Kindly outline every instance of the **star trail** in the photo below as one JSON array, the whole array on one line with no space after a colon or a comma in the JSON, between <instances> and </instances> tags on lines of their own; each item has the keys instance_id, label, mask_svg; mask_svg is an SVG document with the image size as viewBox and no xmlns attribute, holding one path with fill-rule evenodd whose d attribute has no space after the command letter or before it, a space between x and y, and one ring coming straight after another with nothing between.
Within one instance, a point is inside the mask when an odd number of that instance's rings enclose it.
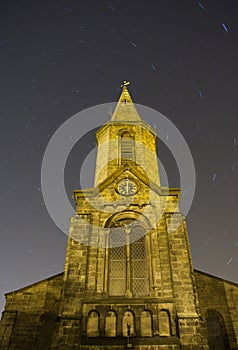
<instances>
[{"instance_id":1,"label":"star trail","mask_svg":"<svg viewBox=\"0 0 238 350\"><path fill-rule=\"evenodd\" d=\"M36 2L14 1L1 3L0 40L1 177L0 266L1 290L1 309L4 302L3 294L63 271L67 237L54 224L45 207L41 189L41 164L45 149L51 137L60 125L77 112L98 104L117 101L124 78L131 81L130 90L134 102L153 108L168 117L179 129L189 146L195 163L197 184L194 201L187 219L194 268L238 283L238 244L237 239L238 213L238 107L237 103L238 67L238 4L232 0L208 1L137 1L133 0L95 1L57 0ZM84 159L95 146L95 129L81 139L73 149L67 161L65 172L65 183L68 195L72 201L72 190L82 187L92 186L93 170L89 170L88 183L80 184L80 168ZM165 167L171 187L179 186L179 178L175 161L164 145L158 139L158 157Z\"/></svg>"}]
</instances>

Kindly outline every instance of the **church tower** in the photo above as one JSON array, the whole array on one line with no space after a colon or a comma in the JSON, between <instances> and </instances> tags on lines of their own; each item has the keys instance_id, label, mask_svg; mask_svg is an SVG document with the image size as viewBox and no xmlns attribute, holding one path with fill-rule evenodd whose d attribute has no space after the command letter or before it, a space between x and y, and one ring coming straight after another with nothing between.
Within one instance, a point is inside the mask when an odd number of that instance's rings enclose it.
<instances>
[{"instance_id":1,"label":"church tower","mask_svg":"<svg viewBox=\"0 0 238 350\"><path fill-rule=\"evenodd\" d=\"M189 350L208 349L206 332L200 314L185 220L179 209L179 189L161 187L156 154L156 131L141 119L133 103L127 87L128 83L124 82L119 100L111 119L97 133L98 152L96 164L95 187L83 190L74 190L74 196L76 207L76 213L71 219L62 290L60 309L60 323L52 349L115 350L130 348L141 350Z\"/></svg>"},{"instance_id":2,"label":"church tower","mask_svg":"<svg viewBox=\"0 0 238 350\"><path fill-rule=\"evenodd\" d=\"M156 133L137 112L127 88L128 83L124 82L119 100L110 121L103 125L96 135L98 147L94 188L73 191L77 210L71 219L65 263L65 267L63 272L17 290L5 294L6 302L0 325L0 350L123 350L127 349L142 350L214 350L238 350L238 284L193 269L185 220L179 208L180 189L161 187L156 154Z\"/></svg>"}]
</instances>

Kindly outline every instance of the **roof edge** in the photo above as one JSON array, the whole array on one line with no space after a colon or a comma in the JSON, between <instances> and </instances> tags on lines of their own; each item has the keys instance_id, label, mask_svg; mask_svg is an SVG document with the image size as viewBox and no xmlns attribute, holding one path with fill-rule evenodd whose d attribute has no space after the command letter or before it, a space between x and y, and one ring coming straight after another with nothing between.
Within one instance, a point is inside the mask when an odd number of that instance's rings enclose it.
<instances>
[{"instance_id":1,"label":"roof edge","mask_svg":"<svg viewBox=\"0 0 238 350\"><path fill-rule=\"evenodd\" d=\"M207 277L211 277L224 282L227 283L231 284L237 287L238 287L238 283L231 281L225 279L217 276L212 275L203 271L202 271L195 269L194 268L194 272L197 272L207 276Z\"/></svg>"},{"instance_id":2,"label":"roof edge","mask_svg":"<svg viewBox=\"0 0 238 350\"><path fill-rule=\"evenodd\" d=\"M5 293L4 295L7 296L11 294L15 294L14 293L22 291L30 287L35 286L38 284L39 284L44 281L50 280L56 277L62 275L63 277L64 271L62 272L57 274L46 278L39 281L33 283L21 288L17 289L16 290Z\"/></svg>"}]
</instances>

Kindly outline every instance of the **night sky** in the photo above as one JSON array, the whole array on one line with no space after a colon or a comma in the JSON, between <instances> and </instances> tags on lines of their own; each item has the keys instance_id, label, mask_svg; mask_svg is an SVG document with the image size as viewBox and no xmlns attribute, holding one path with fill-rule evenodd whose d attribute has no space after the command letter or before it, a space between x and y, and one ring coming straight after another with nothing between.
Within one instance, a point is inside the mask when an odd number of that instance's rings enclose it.
<instances>
[{"instance_id":1,"label":"night sky","mask_svg":"<svg viewBox=\"0 0 238 350\"><path fill-rule=\"evenodd\" d=\"M74 1L69 0L17 1L1 1L0 32L0 72L1 158L0 206L1 210L0 231L0 279L1 309L3 308L4 294L63 271L67 237L52 221L45 207L41 189L41 165L44 152L51 137L60 125L79 111L100 104L116 101L120 94L120 86L125 79L131 82L129 89L135 102L155 109L170 119L178 128L187 142L193 156L196 169L197 186L193 204L187 218L194 268L238 283L238 71L238 5L236 0L186 0ZM80 187L80 167L85 157L95 146L94 129L75 145L66 164L65 182L69 199L73 190ZM175 161L165 146L158 141L158 156L168 169L170 187L180 186Z\"/></svg>"}]
</instances>

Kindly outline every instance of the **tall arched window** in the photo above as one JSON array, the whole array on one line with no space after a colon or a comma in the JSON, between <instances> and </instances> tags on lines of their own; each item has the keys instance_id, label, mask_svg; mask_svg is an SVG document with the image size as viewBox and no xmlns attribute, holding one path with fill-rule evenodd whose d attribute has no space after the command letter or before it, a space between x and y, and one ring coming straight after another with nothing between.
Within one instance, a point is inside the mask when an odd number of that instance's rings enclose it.
<instances>
[{"instance_id":1,"label":"tall arched window","mask_svg":"<svg viewBox=\"0 0 238 350\"><path fill-rule=\"evenodd\" d=\"M169 312L166 310L160 310L159 315L159 335L162 336L169 336L171 335L170 318Z\"/></svg>"},{"instance_id":2,"label":"tall arched window","mask_svg":"<svg viewBox=\"0 0 238 350\"><path fill-rule=\"evenodd\" d=\"M152 335L152 320L151 313L149 311L145 310L146 311L142 311L141 316L141 336L147 337L151 337Z\"/></svg>"},{"instance_id":3,"label":"tall arched window","mask_svg":"<svg viewBox=\"0 0 238 350\"><path fill-rule=\"evenodd\" d=\"M133 138L129 132L126 131L121 134L121 162L122 164L128 161L129 160L134 160L134 142Z\"/></svg>"},{"instance_id":4,"label":"tall arched window","mask_svg":"<svg viewBox=\"0 0 238 350\"><path fill-rule=\"evenodd\" d=\"M229 350L230 348L227 333L225 328L225 324L222 316L217 312L213 310L208 310L208 315L206 320L208 332L208 337L209 349L212 350Z\"/></svg>"},{"instance_id":5,"label":"tall arched window","mask_svg":"<svg viewBox=\"0 0 238 350\"><path fill-rule=\"evenodd\" d=\"M106 313L105 326L105 336L110 337L115 337L116 335L116 326L117 320L116 313L113 311L109 311Z\"/></svg>"},{"instance_id":6,"label":"tall arched window","mask_svg":"<svg viewBox=\"0 0 238 350\"><path fill-rule=\"evenodd\" d=\"M128 232L122 227L112 228L110 234L109 264L109 295L114 296L124 296L128 293L132 293L135 296L142 296L149 295L149 282L148 273L145 231L143 227L136 225Z\"/></svg>"},{"instance_id":7,"label":"tall arched window","mask_svg":"<svg viewBox=\"0 0 238 350\"><path fill-rule=\"evenodd\" d=\"M99 335L99 314L95 311L90 311L88 315L87 326L87 337L98 337Z\"/></svg>"},{"instance_id":8,"label":"tall arched window","mask_svg":"<svg viewBox=\"0 0 238 350\"><path fill-rule=\"evenodd\" d=\"M123 316L122 327L122 333L125 337L129 335L129 336L134 335L135 330L134 329L134 316L133 312L132 312L128 310L128 311L125 312Z\"/></svg>"},{"instance_id":9,"label":"tall arched window","mask_svg":"<svg viewBox=\"0 0 238 350\"><path fill-rule=\"evenodd\" d=\"M109 259L109 271L110 275L109 280L109 294L113 296L117 296L124 295L126 290L126 239L124 231L122 228L111 229L110 236L110 246Z\"/></svg>"},{"instance_id":10,"label":"tall arched window","mask_svg":"<svg viewBox=\"0 0 238 350\"><path fill-rule=\"evenodd\" d=\"M146 249L145 234L145 230L140 226L135 226L130 233L130 239L132 242L130 249L131 251L131 288L134 295L148 295L149 291L148 274L147 258Z\"/></svg>"}]
</instances>

